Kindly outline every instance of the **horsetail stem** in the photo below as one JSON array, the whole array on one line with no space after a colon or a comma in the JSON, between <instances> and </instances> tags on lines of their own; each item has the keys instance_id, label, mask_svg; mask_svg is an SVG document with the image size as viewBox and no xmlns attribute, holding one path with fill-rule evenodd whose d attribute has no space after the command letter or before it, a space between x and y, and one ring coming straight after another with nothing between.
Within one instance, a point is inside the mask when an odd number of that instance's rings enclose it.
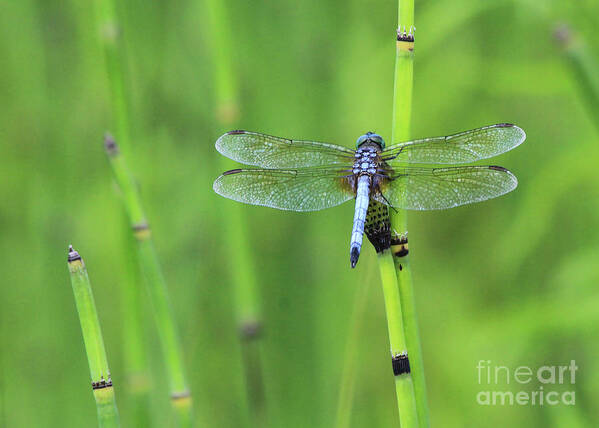
<instances>
[{"instance_id":1,"label":"horsetail stem","mask_svg":"<svg viewBox=\"0 0 599 428\"><path fill-rule=\"evenodd\" d=\"M159 337L168 375L171 395L171 404L180 426L192 426L192 402L184 371L183 356L174 318L170 304L168 293L151 237L150 228L146 219L135 181L129 170L124 157L112 136L106 134L105 141L105 148L113 172L114 178L122 193L123 202L129 219L132 232L137 244L137 254L141 270L144 277L153 310Z\"/></svg>"},{"instance_id":2,"label":"horsetail stem","mask_svg":"<svg viewBox=\"0 0 599 428\"><path fill-rule=\"evenodd\" d=\"M135 408L132 418L138 426L149 425L150 411L149 403L151 383L149 379L144 336L145 332L142 322L141 278L137 261L135 257L135 243L129 231L129 223L125 214L121 214L123 227L120 235L125 269L120 289L122 306L127 309L123 312L124 319L122 333L124 347L125 373L125 386ZM123 63L123 49L122 36L114 0L96 0L95 7L96 30L99 34L99 40L104 52L104 57L110 92L110 98L116 133L122 150L128 153L130 143L129 110Z\"/></svg>"},{"instance_id":3,"label":"horsetail stem","mask_svg":"<svg viewBox=\"0 0 599 428\"><path fill-rule=\"evenodd\" d=\"M116 133L122 150L129 156L130 144L130 133L127 92L125 82L125 71L123 65L123 49L121 29L116 11L116 5L114 0L95 0L95 11L96 25L102 47L104 52L104 56L109 86L111 94L110 100L112 104L112 112L114 117Z\"/></svg>"},{"instance_id":4,"label":"horsetail stem","mask_svg":"<svg viewBox=\"0 0 599 428\"><path fill-rule=\"evenodd\" d=\"M128 413L130 418L139 426L147 426L151 425L150 402L152 383L149 377L145 341L146 331L143 324L144 317L141 281L134 239L129 232L129 223L124 211L120 217L122 225L122 232L119 237L122 243L122 250L125 254L123 260L125 269L121 289L122 314L123 320L122 326L123 354L125 371L124 375L124 385L131 401Z\"/></svg>"},{"instance_id":5,"label":"horsetail stem","mask_svg":"<svg viewBox=\"0 0 599 428\"><path fill-rule=\"evenodd\" d=\"M585 41L580 34L574 34L571 28L565 25L562 25L555 29L555 37L561 45L565 56L572 72L575 77L574 81L579 85L580 93L586 104L587 109L598 131L599 129L599 118L597 114L599 110L599 75L597 72L599 65L595 58L590 51Z\"/></svg>"},{"instance_id":6,"label":"horsetail stem","mask_svg":"<svg viewBox=\"0 0 599 428\"><path fill-rule=\"evenodd\" d=\"M393 255L391 251L391 227L389 215L389 206L370 199L367 213L365 227L365 233L377 252L378 262L383 290L391 354L391 360L395 380L397 401L401 426L412 428L418 426L418 417L413 384L404 330L404 319L402 315L402 306L398 287Z\"/></svg>"},{"instance_id":7,"label":"horsetail stem","mask_svg":"<svg viewBox=\"0 0 599 428\"><path fill-rule=\"evenodd\" d=\"M355 293L354 301L349 330L349 336L345 345L344 358L340 384L335 423L335 428L349 428L351 423L352 408L354 397L355 381L358 356L358 351L360 347L359 327L363 322L364 315L366 311L366 307L370 281L359 281L358 288Z\"/></svg>"},{"instance_id":8,"label":"horsetail stem","mask_svg":"<svg viewBox=\"0 0 599 428\"><path fill-rule=\"evenodd\" d=\"M407 212L403 210L392 210L391 214L392 240L392 251L399 291L406 342L414 384L414 389L420 427L429 427L429 417L422 355L417 323L412 278L408 257L408 241ZM398 0L398 27L397 31L392 128L392 144L409 140L411 136L412 99L413 91L413 68L415 37L414 14L414 0Z\"/></svg>"},{"instance_id":9,"label":"horsetail stem","mask_svg":"<svg viewBox=\"0 0 599 428\"><path fill-rule=\"evenodd\" d=\"M73 247L69 245L68 264L74 296L81 326L91 377L91 381L94 397L96 402L99 427L116 427L120 426L114 391L109 368L99 321L91 287L83 259Z\"/></svg>"},{"instance_id":10,"label":"horsetail stem","mask_svg":"<svg viewBox=\"0 0 599 428\"><path fill-rule=\"evenodd\" d=\"M241 342L241 353L247 391L247 397L252 424L257 427L266 426L266 409L264 389L261 334L262 326L262 318L258 293L258 284L245 220L243 207L237 204L230 204L224 212L224 222L226 226L227 242L236 242L235 261L231 270L234 298L234 304ZM231 62L233 48L226 3L218 0L208 0L206 3L208 23L211 27L211 41L213 68L215 87L216 119L221 126L230 127L236 122L239 115L238 87L233 66ZM229 169L229 160L223 160L225 169Z\"/></svg>"},{"instance_id":11,"label":"horsetail stem","mask_svg":"<svg viewBox=\"0 0 599 428\"><path fill-rule=\"evenodd\" d=\"M410 371L409 355L406 351L406 339L404 333L404 329L401 300L398 288L393 257L389 248L378 253L378 260L383 290L391 353L392 366L395 380L396 394L401 427L410 428L418 427L418 417L412 378Z\"/></svg>"}]
</instances>

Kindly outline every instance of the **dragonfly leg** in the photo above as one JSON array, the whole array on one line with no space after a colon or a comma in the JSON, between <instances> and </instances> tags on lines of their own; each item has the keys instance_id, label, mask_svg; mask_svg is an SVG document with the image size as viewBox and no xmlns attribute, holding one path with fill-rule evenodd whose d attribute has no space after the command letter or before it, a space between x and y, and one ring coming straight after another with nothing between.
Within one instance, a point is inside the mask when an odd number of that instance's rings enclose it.
<instances>
[{"instance_id":1,"label":"dragonfly leg","mask_svg":"<svg viewBox=\"0 0 599 428\"><path fill-rule=\"evenodd\" d=\"M395 213L398 213L398 211L385 196L381 193L380 194L381 198L387 203L387 206L394 210Z\"/></svg>"},{"instance_id":2,"label":"dragonfly leg","mask_svg":"<svg viewBox=\"0 0 599 428\"><path fill-rule=\"evenodd\" d=\"M394 155L385 157L381 157L381 160L386 162L387 161L392 160L398 157L403 151L403 147Z\"/></svg>"}]
</instances>

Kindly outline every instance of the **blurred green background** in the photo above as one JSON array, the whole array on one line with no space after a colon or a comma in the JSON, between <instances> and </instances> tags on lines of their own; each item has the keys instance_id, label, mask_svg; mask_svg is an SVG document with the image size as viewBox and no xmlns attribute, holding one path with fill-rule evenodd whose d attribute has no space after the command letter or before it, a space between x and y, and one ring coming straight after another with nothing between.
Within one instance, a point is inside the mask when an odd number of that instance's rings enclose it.
<instances>
[{"instance_id":1,"label":"blurred green background","mask_svg":"<svg viewBox=\"0 0 599 428\"><path fill-rule=\"evenodd\" d=\"M426 0L416 2L417 34L413 122L413 137L442 135L499 122L514 122L527 132L527 142L493 162L512 169L521 184L512 194L487 202L446 211L410 214L410 245L432 423L436 427L493 426L594 427L599 419L598 307L599 253L598 111L590 108L589 93L553 34L557 24L567 23L584 43L585 56L598 58L598 2ZM154 2L131 0L118 5L125 46L132 139L130 165L138 180L182 337L198 426L227 427L245 425L245 397L230 274L236 262L236 242L228 242L222 214L235 203L213 194L212 182L226 165L213 147L217 136L230 129L215 120L215 33L224 27L232 36L231 63L238 90L239 116L231 127L353 146L357 136L371 129L390 139L397 3L390 1L329 1L225 2L228 19L211 23L202 1ZM1 162L0 257L0 425L10 427L45 426L79 427L96 425L87 364L66 265L67 244L72 243L85 259L93 286L123 424L133 426L123 382L123 314L128 310L120 301L124 272L122 211L102 145L102 134L113 127L106 71L92 7L84 2L25 1L0 3L0 156ZM263 356L268 420L273 427L333 427L347 341L356 324L354 395L352 427L398 426L384 310L374 250L368 244L355 271L350 269L348 248L354 206L347 204L323 212L300 214L247 206L242 207L254 257L264 321ZM573 358L579 367L575 385L556 387L576 390L576 406L479 406L475 394L484 389L535 390L540 383L479 386L476 367L480 359L508 367L568 364ZM145 318L155 426L165 426L170 418L166 380L150 311ZM361 285L367 287L361 310L354 314L355 299Z\"/></svg>"}]
</instances>

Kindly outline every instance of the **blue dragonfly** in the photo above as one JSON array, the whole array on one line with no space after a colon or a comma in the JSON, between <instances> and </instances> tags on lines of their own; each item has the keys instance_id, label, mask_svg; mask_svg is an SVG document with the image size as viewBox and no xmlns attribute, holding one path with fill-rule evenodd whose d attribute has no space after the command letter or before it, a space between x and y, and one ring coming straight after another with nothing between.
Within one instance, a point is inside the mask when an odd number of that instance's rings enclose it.
<instances>
[{"instance_id":1,"label":"blue dragonfly","mask_svg":"<svg viewBox=\"0 0 599 428\"><path fill-rule=\"evenodd\" d=\"M517 178L504 167L484 165L446 166L474 162L501 154L521 144L526 136L522 129L512 124L501 123L447 136L421 139L400 143L387 147L381 135L369 132L357 138L355 150L327 143L282 138L254 132L235 130L222 135L216 142L216 149L226 157L255 168L236 169L225 172L215 180L213 187L216 193L239 202L299 212L316 211L336 206L355 198L355 210L350 245L350 261L352 268L356 266L360 253L365 226L368 238L379 229L388 234L388 209L427 210L445 209L498 197L517 188ZM383 214L387 216L386 227L380 227Z\"/></svg>"}]
</instances>

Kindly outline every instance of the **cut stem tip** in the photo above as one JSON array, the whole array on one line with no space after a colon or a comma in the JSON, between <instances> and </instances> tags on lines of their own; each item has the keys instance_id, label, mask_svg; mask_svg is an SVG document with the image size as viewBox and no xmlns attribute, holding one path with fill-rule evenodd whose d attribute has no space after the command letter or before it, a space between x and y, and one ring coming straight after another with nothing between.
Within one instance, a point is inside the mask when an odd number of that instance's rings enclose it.
<instances>
[{"instance_id":1,"label":"cut stem tip","mask_svg":"<svg viewBox=\"0 0 599 428\"><path fill-rule=\"evenodd\" d=\"M105 149L108 155L110 156L114 155L118 153L118 147L116 141L112 135L108 132L106 132L104 136L104 143Z\"/></svg>"},{"instance_id":2,"label":"cut stem tip","mask_svg":"<svg viewBox=\"0 0 599 428\"><path fill-rule=\"evenodd\" d=\"M69 263L74 261L77 260L81 260L81 258L78 252L75 250L74 249L72 245L69 245L68 252L68 261Z\"/></svg>"}]
</instances>

